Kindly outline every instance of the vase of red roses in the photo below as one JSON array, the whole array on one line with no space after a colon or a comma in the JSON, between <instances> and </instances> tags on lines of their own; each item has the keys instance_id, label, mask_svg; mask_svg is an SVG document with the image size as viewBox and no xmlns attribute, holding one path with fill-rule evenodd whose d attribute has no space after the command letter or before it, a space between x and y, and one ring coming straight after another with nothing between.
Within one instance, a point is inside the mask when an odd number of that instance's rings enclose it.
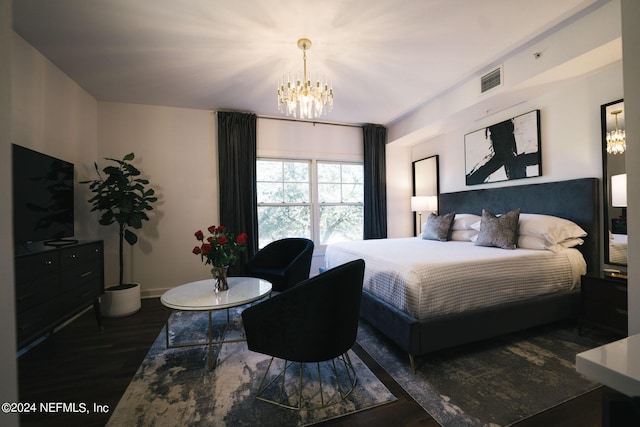
<instances>
[{"instance_id":1,"label":"vase of red roses","mask_svg":"<svg viewBox=\"0 0 640 427\"><path fill-rule=\"evenodd\" d=\"M227 272L229 266L234 264L239 258L242 251L246 250L247 233L241 233L236 237L225 226L210 226L207 230L210 234L206 238L201 229L193 233L201 245L194 247L193 253L200 256L205 265L212 265L211 271L214 281L214 289L216 292L228 290Z\"/></svg>"}]
</instances>

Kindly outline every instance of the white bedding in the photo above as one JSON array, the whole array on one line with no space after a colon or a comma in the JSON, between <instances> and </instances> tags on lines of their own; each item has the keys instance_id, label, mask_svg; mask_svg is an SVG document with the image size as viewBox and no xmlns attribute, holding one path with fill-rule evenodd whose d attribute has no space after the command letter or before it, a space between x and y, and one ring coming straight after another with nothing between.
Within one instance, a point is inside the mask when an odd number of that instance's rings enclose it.
<instances>
[{"instance_id":1,"label":"white bedding","mask_svg":"<svg viewBox=\"0 0 640 427\"><path fill-rule=\"evenodd\" d=\"M627 250L628 246L627 241L627 235L617 234L611 234L612 238L610 239L609 252L609 262L619 264L627 264Z\"/></svg>"},{"instance_id":2,"label":"white bedding","mask_svg":"<svg viewBox=\"0 0 640 427\"><path fill-rule=\"evenodd\" d=\"M550 251L521 249L510 250L476 246L470 242L451 241L443 242L416 238L381 239L335 243L328 246L325 255L325 266L329 269L360 257L365 260L364 289L420 320L532 297L575 288L580 283L580 276L586 272L586 264L580 252L575 249L566 249L556 253Z\"/></svg>"}]
</instances>

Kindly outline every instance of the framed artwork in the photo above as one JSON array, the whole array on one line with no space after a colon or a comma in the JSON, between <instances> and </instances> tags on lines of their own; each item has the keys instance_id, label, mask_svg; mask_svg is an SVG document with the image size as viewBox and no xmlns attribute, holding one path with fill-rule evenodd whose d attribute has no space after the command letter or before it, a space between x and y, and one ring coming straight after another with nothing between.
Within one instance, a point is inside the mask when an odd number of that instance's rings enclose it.
<instances>
[{"instance_id":1,"label":"framed artwork","mask_svg":"<svg viewBox=\"0 0 640 427\"><path fill-rule=\"evenodd\" d=\"M465 163L466 185L472 185L541 176L540 109L529 112L465 135Z\"/></svg>"}]
</instances>

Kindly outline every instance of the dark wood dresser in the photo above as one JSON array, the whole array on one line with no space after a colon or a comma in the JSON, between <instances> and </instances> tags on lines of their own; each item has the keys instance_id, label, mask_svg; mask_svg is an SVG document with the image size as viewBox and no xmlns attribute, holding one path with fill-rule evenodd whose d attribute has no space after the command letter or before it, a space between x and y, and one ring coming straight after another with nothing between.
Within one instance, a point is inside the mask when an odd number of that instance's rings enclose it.
<instances>
[{"instance_id":1,"label":"dark wood dresser","mask_svg":"<svg viewBox=\"0 0 640 427\"><path fill-rule=\"evenodd\" d=\"M103 241L87 241L61 247L49 247L40 245L23 252L17 251L15 259L15 284L18 349L21 349L38 338L52 331L59 325L93 304L99 328L102 326L98 299L104 292L104 272Z\"/></svg>"},{"instance_id":2,"label":"dark wood dresser","mask_svg":"<svg viewBox=\"0 0 640 427\"><path fill-rule=\"evenodd\" d=\"M627 279L623 278L612 277L602 272L592 272L581 277L581 311L579 319L580 328L584 324L590 324L624 336L628 336Z\"/></svg>"}]
</instances>

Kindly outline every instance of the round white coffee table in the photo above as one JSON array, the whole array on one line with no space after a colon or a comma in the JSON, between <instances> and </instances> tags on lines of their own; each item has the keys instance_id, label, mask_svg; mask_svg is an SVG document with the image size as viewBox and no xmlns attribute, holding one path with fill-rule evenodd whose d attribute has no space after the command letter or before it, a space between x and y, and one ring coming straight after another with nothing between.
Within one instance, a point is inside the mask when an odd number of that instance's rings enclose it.
<instances>
[{"instance_id":1,"label":"round white coffee table","mask_svg":"<svg viewBox=\"0 0 640 427\"><path fill-rule=\"evenodd\" d=\"M166 291L161 298L162 304L170 310L187 311L208 311L208 340L203 343L192 343L173 345L169 343L169 326L170 312L165 325L166 348L177 348L206 345L208 346L208 364L209 370L213 369L222 344L245 341L245 339L224 340L224 338L229 322L229 308L238 307L261 299L269 295L272 289L271 283L265 280L251 277L228 277L229 290L220 292L214 292L214 279L208 279L184 284ZM212 341L212 311L227 309L227 323L219 341ZM218 345L215 356L212 353L212 345Z\"/></svg>"}]
</instances>

